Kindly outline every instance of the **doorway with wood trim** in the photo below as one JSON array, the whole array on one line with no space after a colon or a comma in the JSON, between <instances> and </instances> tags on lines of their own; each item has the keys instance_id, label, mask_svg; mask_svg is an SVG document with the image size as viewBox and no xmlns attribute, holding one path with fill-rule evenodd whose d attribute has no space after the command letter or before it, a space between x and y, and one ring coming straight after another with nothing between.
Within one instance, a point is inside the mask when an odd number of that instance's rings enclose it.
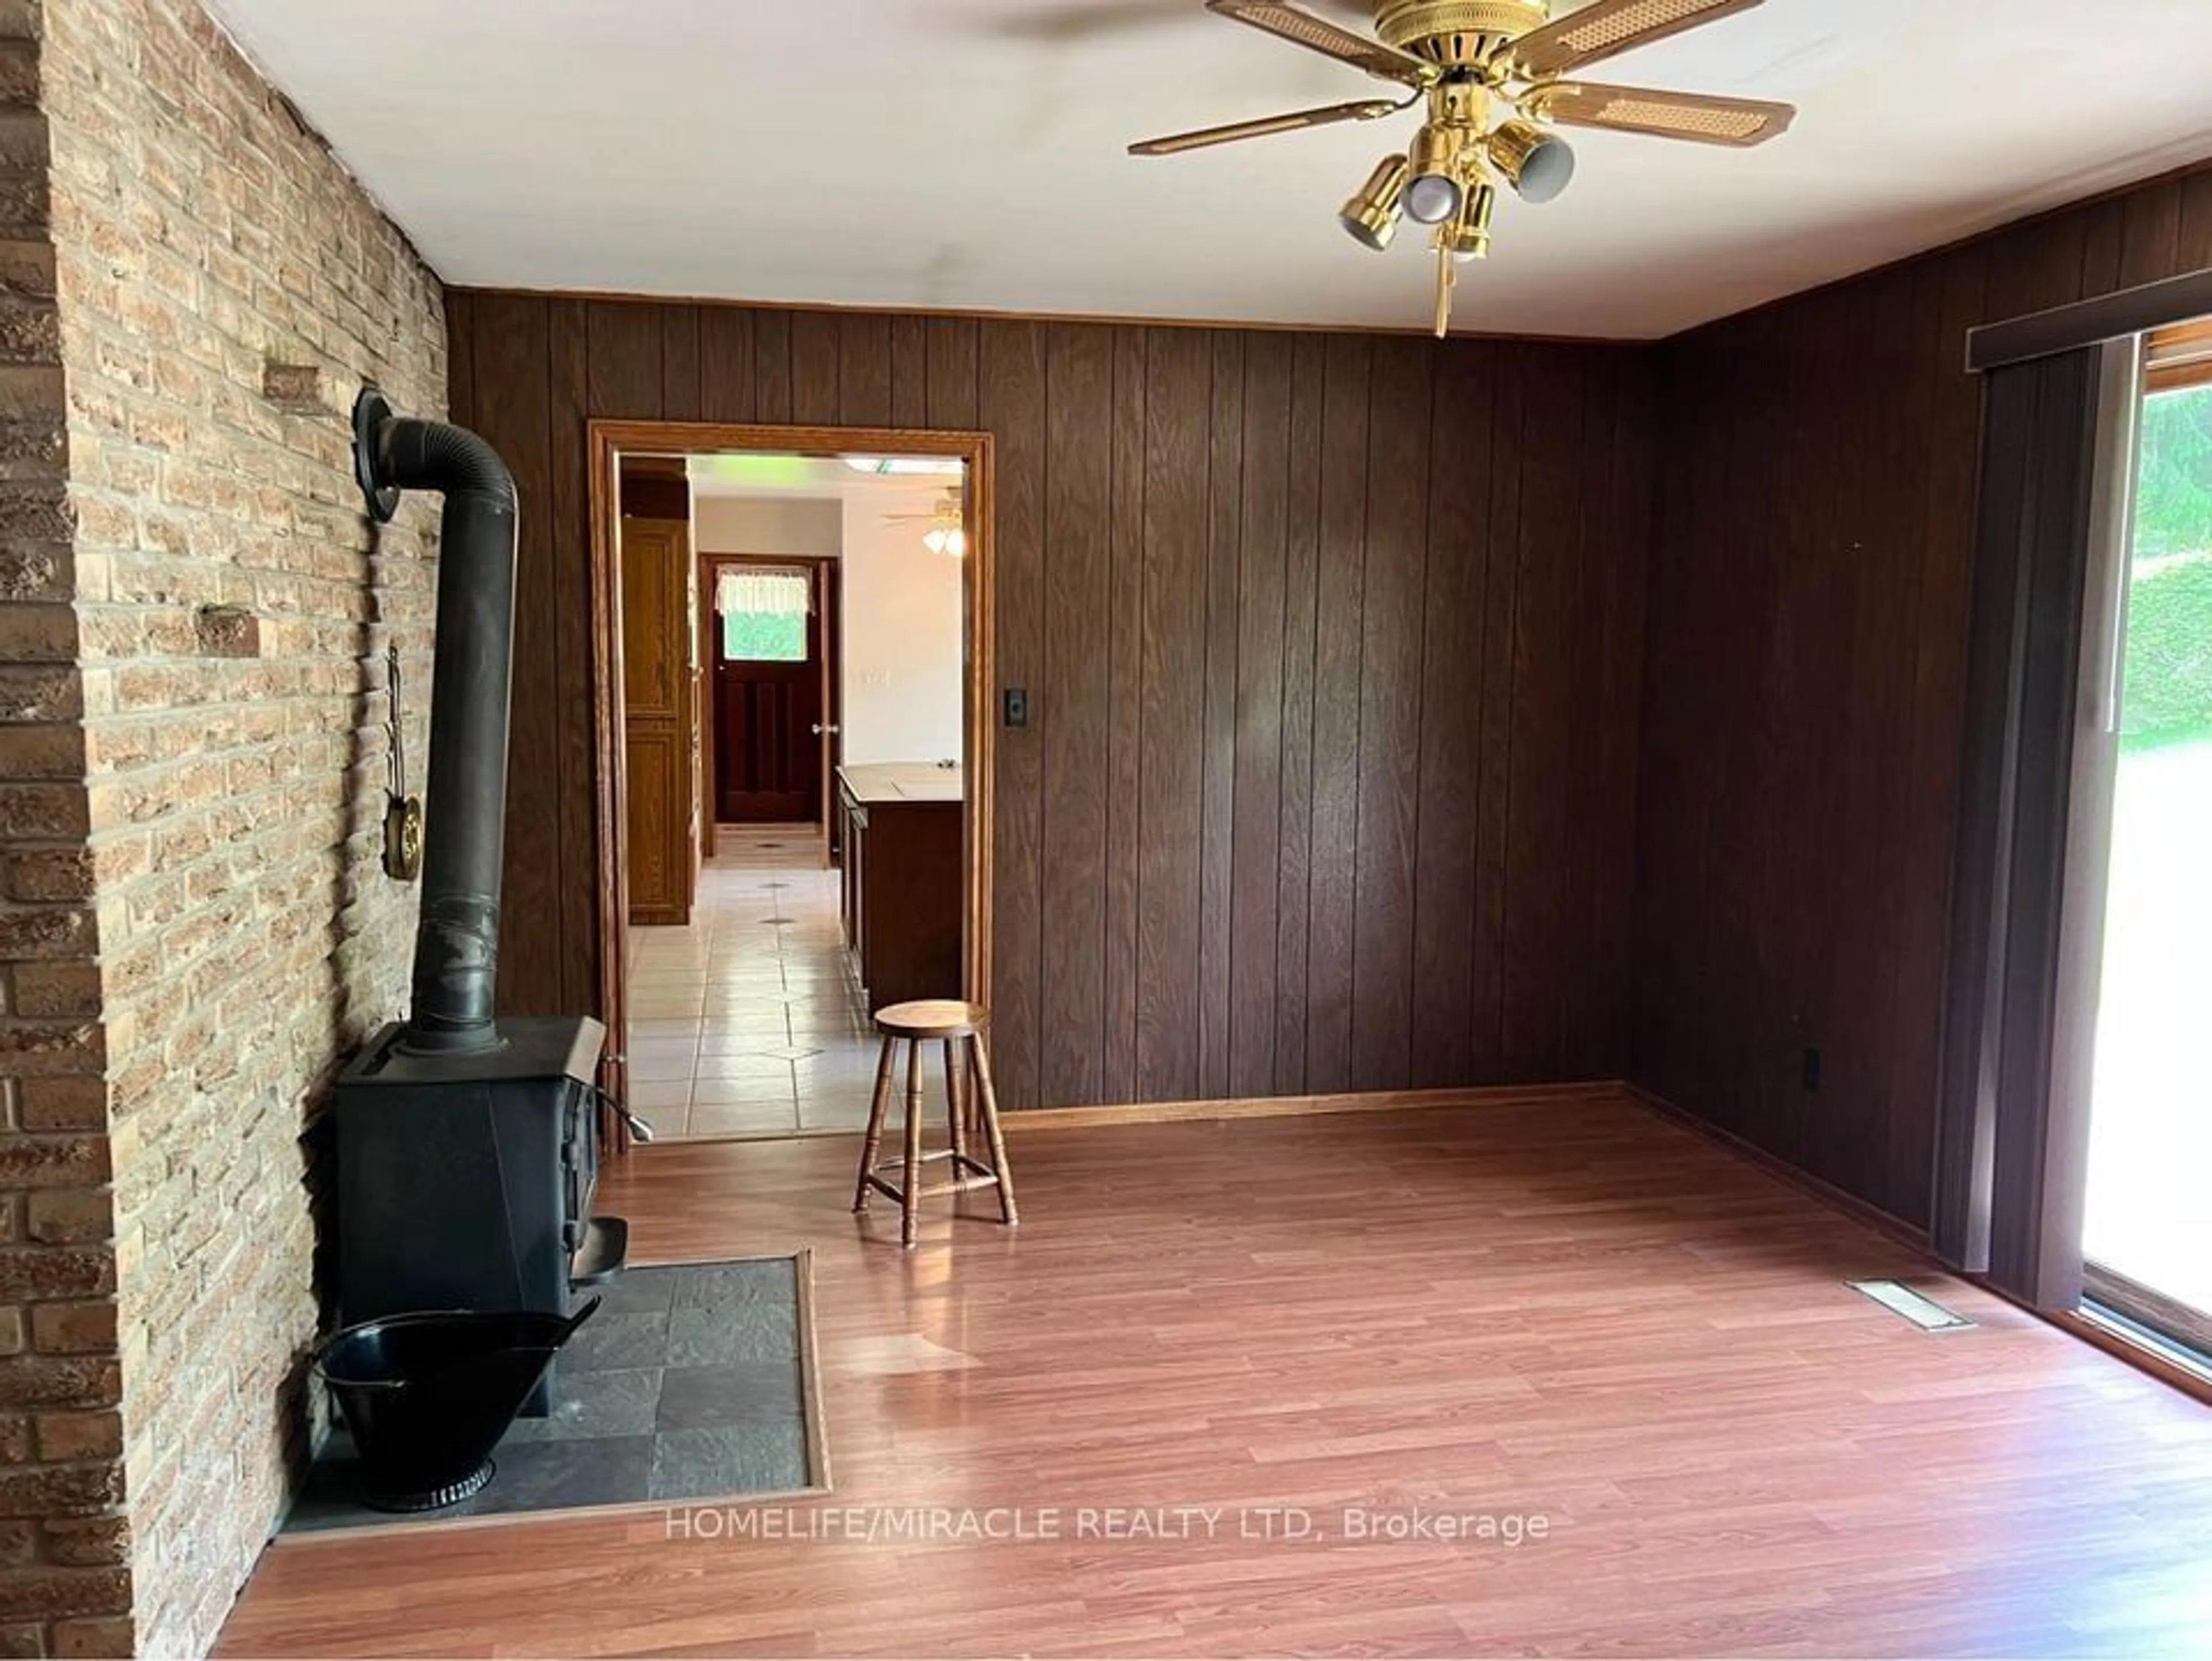
<instances>
[{"instance_id":1,"label":"doorway with wood trim","mask_svg":"<svg viewBox=\"0 0 2212 1661\"><path fill-rule=\"evenodd\" d=\"M663 1138L761 1138L859 1129L874 1078L871 1007L925 995L982 1001L988 975L991 586L990 439L981 434L592 423L591 444L600 926L615 1092ZM688 496L683 524L641 513L635 480L678 478Z\"/></svg>"}]
</instances>

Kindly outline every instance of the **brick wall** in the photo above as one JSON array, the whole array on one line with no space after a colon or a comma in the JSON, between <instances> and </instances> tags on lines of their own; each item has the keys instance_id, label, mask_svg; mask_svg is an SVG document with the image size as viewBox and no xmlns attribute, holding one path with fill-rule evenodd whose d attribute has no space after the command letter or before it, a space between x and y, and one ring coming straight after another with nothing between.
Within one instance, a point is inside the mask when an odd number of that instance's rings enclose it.
<instances>
[{"instance_id":1,"label":"brick wall","mask_svg":"<svg viewBox=\"0 0 2212 1661\"><path fill-rule=\"evenodd\" d=\"M39 106L40 13L37 0L0 4L0 1098L6 1121L0 1133L0 1654L114 1648L122 1634L111 1623L129 1610L129 1574L117 1564L122 1475L106 1116L84 742L85 678L77 664L76 575L67 498L67 421L50 222L47 123Z\"/></svg>"},{"instance_id":2,"label":"brick wall","mask_svg":"<svg viewBox=\"0 0 2212 1661\"><path fill-rule=\"evenodd\" d=\"M385 649L393 641L428 694L434 507L416 502L372 542L352 484L344 411L362 378L378 380L406 411L441 412L446 385L441 295L413 251L191 0L0 0L0 959L6 959L0 1365L34 1411L0 1422L0 1627L8 1652L204 1652L264 1542L305 1437L302 1356L319 1320L313 1275L316 1120L333 1064L402 1005L416 893L380 874ZM427 695L412 698L411 753L425 754Z\"/></svg>"}]
</instances>

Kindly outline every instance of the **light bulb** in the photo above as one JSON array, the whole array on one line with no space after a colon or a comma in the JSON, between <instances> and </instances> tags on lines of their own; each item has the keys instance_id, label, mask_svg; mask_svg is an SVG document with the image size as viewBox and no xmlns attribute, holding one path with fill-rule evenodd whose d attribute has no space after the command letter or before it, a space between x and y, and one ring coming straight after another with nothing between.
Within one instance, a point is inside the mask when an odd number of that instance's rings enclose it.
<instances>
[{"instance_id":1,"label":"light bulb","mask_svg":"<svg viewBox=\"0 0 2212 1661\"><path fill-rule=\"evenodd\" d=\"M1431 173L1415 177L1407 186L1404 199L1407 215L1419 223L1434 225L1449 220L1458 210L1463 195L1458 182L1445 174Z\"/></svg>"},{"instance_id":2,"label":"light bulb","mask_svg":"<svg viewBox=\"0 0 2212 1661\"><path fill-rule=\"evenodd\" d=\"M1433 226L1450 220L1460 210L1464 193L1455 174L1463 136L1458 129L1431 122L1419 129L1407 154L1411 179L1404 192L1404 206L1407 216L1419 222Z\"/></svg>"}]
</instances>

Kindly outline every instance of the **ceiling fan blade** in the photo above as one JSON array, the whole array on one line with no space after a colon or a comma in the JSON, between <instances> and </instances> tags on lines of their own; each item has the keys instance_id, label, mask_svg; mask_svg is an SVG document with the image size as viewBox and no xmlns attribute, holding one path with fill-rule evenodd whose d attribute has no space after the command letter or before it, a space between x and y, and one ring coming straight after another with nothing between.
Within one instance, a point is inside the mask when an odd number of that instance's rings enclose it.
<instances>
[{"instance_id":1,"label":"ceiling fan blade","mask_svg":"<svg viewBox=\"0 0 2212 1661\"><path fill-rule=\"evenodd\" d=\"M1593 83L1568 82L1541 88L1528 101L1544 119L1561 124L1739 148L1753 147L1780 136L1790 128L1797 113L1790 104Z\"/></svg>"},{"instance_id":2,"label":"ceiling fan blade","mask_svg":"<svg viewBox=\"0 0 2212 1661\"><path fill-rule=\"evenodd\" d=\"M1376 77L1425 88L1437 77L1437 70L1424 61L1278 0L1205 0L1209 10L1364 70Z\"/></svg>"},{"instance_id":3,"label":"ceiling fan blade","mask_svg":"<svg viewBox=\"0 0 2212 1661\"><path fill-rule=\"evenodd\" d=\"M1130 155L1146 156L1171 155L1198 149L1351 121L1374 120L1396 113L1404 106L1389 100L1362 100L1190 131L1138 143L1128 147Z\"/></svg>"},{"instance_id":4,"label":"ceiling fan blade","mask_svg":"<svg viewBox=\"0 0 2212 1661\"><path fill-rule=\"evenodd\" d=\"M1540 78L1560 75L1759 5L1765 0L1595 0L1591 3L1521 38L1513 46L1513 58L1528 77Z\"/></svg>"}]
</instances>

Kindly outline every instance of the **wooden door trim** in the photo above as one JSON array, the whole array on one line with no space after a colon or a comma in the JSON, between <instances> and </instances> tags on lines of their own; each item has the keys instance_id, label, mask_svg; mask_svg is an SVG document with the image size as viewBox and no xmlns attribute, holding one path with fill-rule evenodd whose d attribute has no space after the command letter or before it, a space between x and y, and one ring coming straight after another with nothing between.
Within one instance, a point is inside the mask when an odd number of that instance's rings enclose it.
<instances>
[{"instance_id":1,"label":"wooden door trim","mask_svg":"<svg viewBox=\"0 0 2212 1661\"><path fill-rule=\"evenodd\" d=\"M628 1080L623 1035L627 1027L626 930L629 905L623 844L627 805L621 754L623 709L617 526L618 466L622 455L752 451L830 457L853 453L959 459L967 467L969 549L964 559L964 656L963 994L970 1001L988 1003L990 983L995 732L994 444L991 434L972 430L592 419L586 422L591 567L595 840L601 1010L617 1059L603 1070L607 1089L626 1101ZM617 1119L610 1151L627 1152L629 1130Z\"/></svg>"}]
</instances>

